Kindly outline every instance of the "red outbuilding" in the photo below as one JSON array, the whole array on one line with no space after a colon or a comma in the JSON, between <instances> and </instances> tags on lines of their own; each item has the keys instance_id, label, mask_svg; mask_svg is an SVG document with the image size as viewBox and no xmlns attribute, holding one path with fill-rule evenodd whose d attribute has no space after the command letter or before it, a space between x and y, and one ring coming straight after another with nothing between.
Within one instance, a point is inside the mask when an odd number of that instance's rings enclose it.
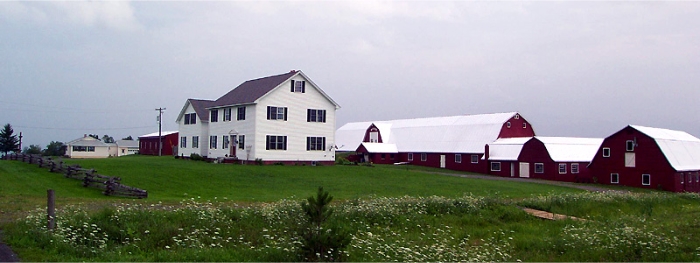
<instances>
[{"instance_id":1,"label":"red outbuilding","mask_svg":"<svg viewBox=\"0 0 700 263\"><path fill-rule=\"evenodd\" d=\"M685 132L658 128L630 125L606 138L601 145L589 167L591 171L593 180L603 184L620 185L663 190L675 192L700 192L700 139Z\"/></svg>"},{"instance_id":2,"label":"red outbuilding","mask_svg":"<svg viewBox=\"0 0 700 263\"><path fill-rule=\"evenodd\" d=\"M349 150L354 150L353 160L382 164L397 163L409 163L416 165L444 168L454 170L486 173L488 169L486 162L481 160L484 154L484 145L492 142L499 138L526 137L534 137L534 129L518 112L502 113L409 119L354 123L349 123L336 130L336 145L340 145L338 151Z\"/></svg>"},{"instance_id":3,"label":"red outbuilding","mask_svg":"<svg viewBox=\"0 0 700 263\"><path fill-rule=\"evenodd\" d=\"M489 174L508 177L534 178L538 179L573 182L591 182L590 172L587 167L595 155L603 140L599 138L548 137L536 136L532 138L516 138L500 139L487 146L489 166Z\"/></svg>"},{"instance_id":4,"label":"red outbuilding","mask_svg":"<svg viewBox=\"0 0 700 263\"><path fill-rule=\"evenodd\" d=\"M138 137L139 141L139 153L143 155L159 155L159 142L162 142L162 156L170 156L177 155L178 145L178 131L168 131L166 132L161 132L162 139L159 139L159 133L157 132L140 136Z\"/></svg>"}]
</instances>

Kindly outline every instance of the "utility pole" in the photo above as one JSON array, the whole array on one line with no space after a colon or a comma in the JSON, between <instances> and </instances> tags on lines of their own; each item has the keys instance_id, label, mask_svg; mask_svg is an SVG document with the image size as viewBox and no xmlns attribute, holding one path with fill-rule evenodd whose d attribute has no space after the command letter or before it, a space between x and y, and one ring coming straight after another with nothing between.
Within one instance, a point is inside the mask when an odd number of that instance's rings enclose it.
<instances>
[{"instance_id":1,"label":"utility pole","mask_svg":"<svg viewBox=\"0 0 700 263\"><path fill-rule=\"evenodd\" d=\"M159 143L158 147L159 151L158 152L158 156L162 156L162 115L164 110L166 110L166 108L157 108L156 111L159 111L159 114L157 120L158 120L159 130Z\"/></svg>"}]
</instances>

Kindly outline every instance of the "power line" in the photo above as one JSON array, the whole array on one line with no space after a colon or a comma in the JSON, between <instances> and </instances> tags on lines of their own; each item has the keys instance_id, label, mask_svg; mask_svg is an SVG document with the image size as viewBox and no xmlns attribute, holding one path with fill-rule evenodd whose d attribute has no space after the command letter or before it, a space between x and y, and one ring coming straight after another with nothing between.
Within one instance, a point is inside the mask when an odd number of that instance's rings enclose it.
<instances>
[{"instance_id":1,"label":"power line","mask_svg":"<svg viewBox=\"0 0 700 263\"><path fill-rule=\"evenodd\" d=\"M144 112L149 110L147 109L116 109L94 108L86 108L64 107L60 107L48 106L44 104L39 104L23 103L4 101L0 101L1 104L12 104L16 105L29 106L33 108L31 109L2 108L5 110L31 111L38 111L42 112L60 110L72 112L101 112L105 113L110 112ZM40 110L45 109L47 110Z\"/></svg>"},{"instance_id":2,"label":"power line","mask_svg":"<svg viewBox=\"0 0 700 263\"><path fill-rule=\"evenodd\" d=\"M18 128L31 129L35 129L56 130L90 130L88 131L97 130L121 130L136 129L147 128L151 128L151 126L130 127L107 128L69 128L49 127L42 127L26 126L22 126L14 125L12 126Z\"/></svg>"}]
</instances>

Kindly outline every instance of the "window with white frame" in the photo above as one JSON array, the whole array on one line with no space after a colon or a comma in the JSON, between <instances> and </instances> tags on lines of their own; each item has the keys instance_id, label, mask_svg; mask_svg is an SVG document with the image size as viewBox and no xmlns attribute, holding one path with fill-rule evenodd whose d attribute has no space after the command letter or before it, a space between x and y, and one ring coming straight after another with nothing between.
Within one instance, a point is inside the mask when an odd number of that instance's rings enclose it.
<instances>
[{"instance_id":1,"label":"window with white frame","mask_svg":"<svg viewBox=\"0 0 700 263\"><path fill-rule=\"evenodd\" d=\"M223 121L231 121L232 108L228 107L230 108L224 108L224 117Z\"/></svg>"},{"instance_id":2,"label":"window with white frame","mask_svg":"<svg viewBox=\"0 0 700 263\"><path fill-rule=\"evenodd\" d=\"M197 117L196 119L196 113L191 113L189 114L185 114L184 117L184 124L187 125L196 124Z\"/></svg>"},{"instance_id":3,"label":"window with white frame","mask_svg":"<svg viewBox=\"0 0 700 263\"><path fill-rule=\"evenodd\" d=\"M408 153L407 156L408 161L413 161L413 153Z\"/></svg>"},{"instance_id":4,"label":"window with white frame","mask_svg":"<svg viewBox=\"0 0 700 263\"><path fill-rule=\"evenodd\" d=\"M617 173L611 173L611 178L610 180L611 184L618 184L619 182L619 174Z\"/></svg>"},{"instance_id":5,"label":"window with white frame","mask_svg":"<svg viewBox=\"0 0 700 263\"><path fill-rule=\"evenodd\" d=\"M479 155L471 155L471 163L475 164L479 162Z\"/></svg>"},{"instance_id":6,"label":"window with white frame","mask_svg":"<svg viewBox=\"0 0 700 263\"><path fill-rule=\"evenodd\" d=\"M605 147L602 149L603 153L603 157L610 157L611 152L609 151L611 151L610 148L606 147Z\"/></svg>"},{"instance_id":7,"label":"window with white frame","mask_svg":"<svg viewBox=\"0 0 700 263\"><path fill-rule=\"evenodd\" d=\"M579 172L579 164L577 163L572 163L571 166L571 173L574 174L578 174Z\"/></svg>"},{"instance_id":8,"label":"window with white frame","mask_svg":"<svg viewBox=\"0 0 700 263\"><path fill-rule=\"evenodd\" d=\"M287 150L287 136L267 135L266 136L266 150Z\"/></svg>"},{"instance_id":9,"label":"window with white frame","mask_svg":"<svg viewBox=\"0 0 700 263\"><path fill-rule=\"evenodd\" d=\"M462 162L462 158L461 154L455 154L455 163L460 163Z\"/></svg>"},{"instance_id":10,"label":"window with white frame","mask_svg":"<svg viewBox=\"0 0 700 263\"><path fill-rule=\"evenodd\" d=\"M267 119L270 120L287 120L287 108L285 107L267 106Z\"/></svg>"},{"instance_id":11,"label":"window with white frame","mask_svg":"<svg viewBox=\"0 0 700 263\"><path fill-rule=\"evenodd\" d=\"M559 174L566 174L567 172L567 164L563 163L560 163L559 166Z\"/></svg>"},{"instance_id":12,"label":"window with white frame","mask_svg":"<svg viewBox=\"0 0 700 263\"><path fill-rule=\"evenodd\" d=\"M192 139L192 148L198 148L199 146L199 136L193 136Z\"/></svg>"},{"instance_id":13,"label":"window with white frame","mask_svg":"<svg viewBox=\"0 0 700 263\"><path fill-rule=\"evenodd\" d=\"M634 151L635 144L633 140L627 140L626 143L626 151Z\"/></svg>"},{"instance_id":14,"label":"window with white frame","mask_svg":"<svg viewBox=\"0 0 700 263\"><path fill-rule=\"evenodd\" d=\"M180 147L181 148L186 148L187 146L187 137L183 136L182 138L181 136Z\"/></svg>"},{"instance_id":15,"label":"window with white frame","mask_svg":"<svg viewBox=\"0 0 700 263\"><path fill-rule=\"evenodd\" d=\"M514 119L519 119L520 118L519 114L515 114Z\"/></svg>"},{"instance_id":16,"label":"window with white frame","mask_svg":"<svg viewBox=\"0 0 700 263\"><path fill-rule=\"evenodd\" d=\"M642 185L647 186L651 185L650 178L650 174L642 174Z\"/></svg>"},{"instance_id":17,"label":"window with white frame","mask_svg":"<svg viewBox=\"0 0 700 263\"><path fill-rule=\"evenodd\" d=\"M211 135L209 141L210 143L209 148L212 149L217 149L217 136L215 135Z\"/></svg>"},{"instance_id":18,"label":"window with white frame","mask_svg":"<svg viewBox=\"0 0 700 263\"><path fill-rule=\"evenodd\" d=\"M218 109L214 109L210 111L210 122L218 122L218 111L219 113Z\"/></svg>"},{"instance_id":19,"label":"window with white frame","mask_svg":"<svg viewBox=\"0 0 700 263\"><path fill-rule=\"evenodd\" d=\"M223 137L222 135L222 149L228 149L229 147L230 141L230 137L228 135L224 135Z\"/></svg>"},{"instance_id":20,"label":"window with white frame","mask_svg":"<svg viewBox=\"0 0 700 263\"><path fill-rule=\"evenodd\" d=\"M507 128L511 128L511 122L507 122L506 124Z\"/></svg>"},{"instance_id":21,"label":"window with white frame","mask_svg":"<svg viewBox=\"0 0 700 263\"><path fill-rule=\"evenodd\" d=\"M421 153L421 161L427 161L427 154L425 153Z\"/></svg>"},{"instance_id":22,"label":"window with white frame","mask_svg":"<svg viewBox=\"0 0 700 263\"><path fill-rule=\"evenodd\" d=\"M245 135L238 135L238 148L243 149L245 149Z\"/></svg>"},{"instance_id":23,"label":"window with white frame","mask_svg":"<svg viewBox=\"0 0 700 263\"><path fill-rule=\"evenodd\" d=\"M238 121L245 120L246 114L246 107L244 106L242 106L237 108L237 119Z\"/></svg>"},{"instance_id":24,"label":"window with white frame","mask_svg":"<svg viewBox=\"0 0 700 263\"><path fill-rule=\"evenodd\" d=\"M305 93L305 81L299 81L291 80L291 92L294 92Z\"/></svg>"},{"instance_id":25,"label":"window with white frame","mask_svg":"<svg viewBox=\"0 0 700 263\"><path fill-rule=\"evenodd\" d=\"M537 173L544 173L544 164L542 163L535 163L535 165L534 172Z\"/></svg>"},{"instance_id":26,"label":"window with white frame","mask_svg":"<svg viewBox=\"0 0 700 263\"><path fill-rule=\"evenodd\" d=\"M316 109L307 109L307 122L320 122L325 123L326 121L326 110Z\"/></svg>"},{"instance_id":27,"label":"window with white frame","mask_svg":"<svg viewBox=\"0 0 700 263\"><path fill-rule=\"evenodd\" d=\"M492 162L491 165L491 171L501 171L501 163L499 162Z\"/></svg>"},{"instance_id":28,"label":"window with white frame","mask_svg":"<svg viewBox=\"0 0 700 263\"><path fill-rule=\"evenodd\" d=\"M324 137L306 137L307 142L306 147L307 151L325 151L325 144L326 138Z\"/></svg>"},{"instance_id":29,"label":"window with white frame","mask_svg":"<svg viewBox=\"0 0 700 263\"><path fill-rule=\"evenodd\" d=\"M527 123L524 122L523 125L523 129L526 129L527 127Z\"/></svg>"}]
</instances>

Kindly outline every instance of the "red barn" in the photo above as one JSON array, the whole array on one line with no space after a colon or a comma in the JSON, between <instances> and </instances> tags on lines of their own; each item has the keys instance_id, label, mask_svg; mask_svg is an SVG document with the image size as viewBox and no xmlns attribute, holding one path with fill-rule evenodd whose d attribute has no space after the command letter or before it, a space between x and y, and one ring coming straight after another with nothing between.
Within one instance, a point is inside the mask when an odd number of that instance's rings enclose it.
<instances>
[{"instance_id":1,"label":"red barn","mask_svg":"<svg viewBox=\"0 0 700 263\"><path fill-rule=\"evenodd\" d=\"M535 178L540 179L573 182L590 182L590 174L587 168L604 139L594 138L548 137L536 136L532 138L514 138L500 139L488 145L486 150L488 151L489 174L510 177Z\"/></svg>"},{"instance_id":2,"label":"red barn","mask_svg":"<svg viewBox=\"0 0 700 263\"><path fill-rule=\"evenodd\" d=\"M523 137L534 137L534 131L529 123L516 112L504 113L409 119L354 123L349 123L339 128L336 134L336 145L340 145L339 151L345 150L354 150L356 160L378 163L391 163L406 162L416 165L435 167L464 171L487 173L487 163L481 160L484 154L484 145L500 138Z\"/></svg>"},{"instance_id":3,"label":"red barn","mask_svg":"<svg viewBox=\"0 0 700 263\"><path fill-rule=\"evenodd\" d=\"M178 131L167 131L165 132L161 132L162 139L163 140L159 140L159 132L143 135L138 137L139 141L139 153L143 155L159 155L159 149L158 144L162 141L162 155L164 156L171 155L169 156L177 155L178 151Z\"/></svg>"},{"instance_id":4,"label":"red barn","mask_svg":"<svg viewBox=\"0 0 700 263\"><path fill-rule=\"evenodd\" d=\"M675 192L700 192L700 139L685 132L658 128L630 125L604 139L589 168L593 177L598 183L664 190Z\"/></svg>"}]
</instances>

